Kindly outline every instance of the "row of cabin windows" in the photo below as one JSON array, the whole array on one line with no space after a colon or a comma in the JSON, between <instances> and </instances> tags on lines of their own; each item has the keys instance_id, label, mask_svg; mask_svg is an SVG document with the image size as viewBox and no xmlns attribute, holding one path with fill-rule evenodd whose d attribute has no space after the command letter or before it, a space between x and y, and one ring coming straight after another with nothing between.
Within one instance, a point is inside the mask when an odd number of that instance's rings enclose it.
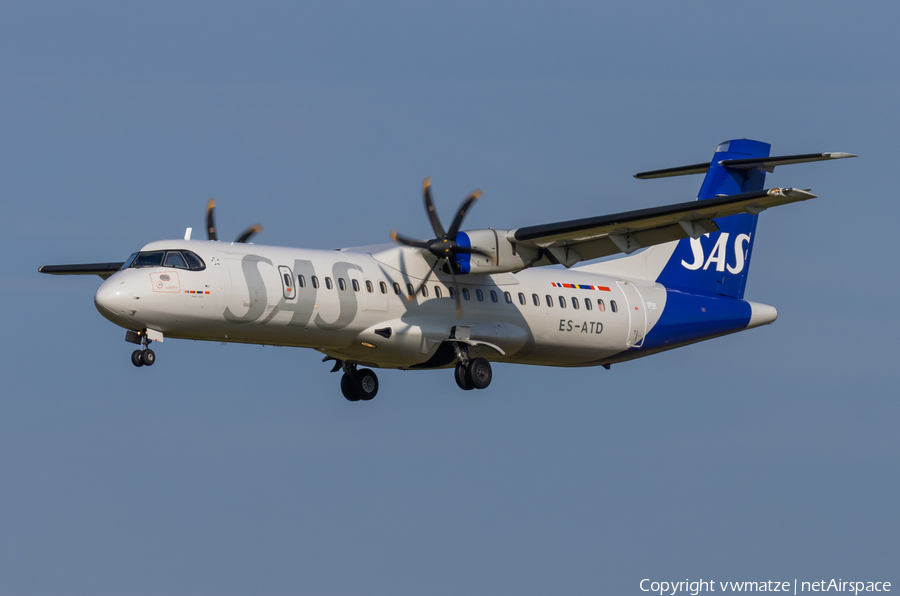
<instances>
[{"instance_id":1,"label":"row of cabin windows","mask_svg":"<svg viewBox=\"0 0 900 596\"><path fill-rule=\"evenodd\" d=\"M571 307L576 310L580 308L580 302L578 297L570 296ZM593 310L593 302L591 298L586 297L583 299L585 310ZM597 310L603 312L607 309L603 299L596 299ZM558 296L558 304L560 308L567 308L567 299L563 296ZM554 298L550 295L545 295L545 305L552 308L554 305ZM541 306L541 301L538 294L532 294L532 301L535 306ZM520 305L526 305L527 302L525 294L520 292L518 296ZM610 310L615 313L619 310L615 300L610 300Z\"/></svg>"},{"instance_id":2,"label":"row of cabin windows","mask_svg":"<svg viewBox=\"0 0 900 596\"><path fill-rule=\"evenodd\" d=\"M558 296L558 303L560 308L565 308L570 300L572 309L580 309L580 302L578 297L572 296L568 302L565 296ZM585 310L592 310L594 306L592 299L585 297L583 301ZM500 298L495 290L488 290L491 302L498 303ZM606 310L604 299L596 299L597 311L603 312ZM476 300L482 303L485 299L484 292L480 289L475 289ZM462 298L468 302L471 298L471 294L468 288L462 288ZM554 307L554 298L550 295L545 295L545 306ZM383 281L378 281L381 294L388 294L387 284ZM435 298L443 298L443 292L440 286L434 285ZM367 293L374 293L374 284L366 279L365 284ZM341 291L348 289L344 278L338 278L338 286ZM413 283L407 283L406 288L408 296L413 296L415 292ZM520 292L518 296L519 303L524 306L528 303L525 294ZM298 286L302 288L306 286L306 281L304 275L298 275ZM402 291L399 283L393 282L393 288L395 295L401 295ZM360 291L360 282L352 278L351 285L354 291ZM505 303L512 304L513 300L509 291L503 293ZM532 301L535 306L541 306L540 297L536 294L532 294ZM311 276L312 288L320 288L317 276ZM333 289L333 283L330 277L325 277L325 285L327 289ZM286 288L291 289L291 280L287 272L284 276ZM616 300L610 300L610 308L613 313L618 311ZM427 286L423 285L420 290L422 296L427 298L429 294ZM454 288L450 287L448 290L449 298L456 299Z\"/></svg>"}]
</instances>

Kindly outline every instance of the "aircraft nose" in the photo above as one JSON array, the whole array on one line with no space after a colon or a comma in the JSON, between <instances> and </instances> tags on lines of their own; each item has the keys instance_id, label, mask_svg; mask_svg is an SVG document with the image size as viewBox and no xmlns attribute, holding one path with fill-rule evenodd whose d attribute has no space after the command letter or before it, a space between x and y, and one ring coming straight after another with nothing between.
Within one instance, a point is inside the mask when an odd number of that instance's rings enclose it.
<instances>
[{"instance_id":1,"label":"aircraft nose","mask_svg":"<svg viewBox=\"0 0 900 596\"><path fill-rule=\"evenodd\" d=\"M112 317L121 317L130 314L130 308L133 295L130 288L126 282L113 277L102 284L95 293L94 300L97 310L104 316L108 318Z\"/></svg>"}]
</instances>

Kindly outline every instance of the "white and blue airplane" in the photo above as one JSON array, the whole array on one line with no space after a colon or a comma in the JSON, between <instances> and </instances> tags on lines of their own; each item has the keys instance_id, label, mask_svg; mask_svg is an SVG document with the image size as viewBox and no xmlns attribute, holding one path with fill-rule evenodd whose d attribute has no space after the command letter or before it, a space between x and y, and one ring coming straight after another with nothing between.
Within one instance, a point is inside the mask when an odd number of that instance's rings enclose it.
<instances>
[{"instance_id":1,"label":"white and blue airplane","mask_svg":"<svg viewBox=\"0 0 900 596\"><path fill-rule=\"evenodd\" d=\"M190 227L182 240L161 240L146 245L123 262L42 266L40 272L61 275L97 274L105 280L94 295L95 306L104 317L127 330L125 340L143 346L130 355L134 366L152 366L156 357L149 343L170 338L313 348L335 362L331 372L343 371L340 390L349 401L370 400L378 393L379 381L371 368L414 370L454 368L456 382L463 390L485 389L492 381L491 362L567 367L605 366L771 323L778 317L775 307L743 300L759 213L771 207L816 198L807 190L764 187L765 175L781 165L855 157L847 153L823 153L770 157L770 144L741 138L719 144L710 162L636 174L643 179L706 173L697 200L667 206L514 229L459 230L465 215L481 192L466 197L447 230L443 227L433 204L429 179L424 180L424 200L435 238L422 242L391 233L395 245L334 250L317 250L256 245L247 242L261 227L250 227L234 242L219 242L214 223L214 200L207 207L208 241L192 240ZM589 264L581 263L620 253L631 256Z\"/></svg>"}]
</instances>

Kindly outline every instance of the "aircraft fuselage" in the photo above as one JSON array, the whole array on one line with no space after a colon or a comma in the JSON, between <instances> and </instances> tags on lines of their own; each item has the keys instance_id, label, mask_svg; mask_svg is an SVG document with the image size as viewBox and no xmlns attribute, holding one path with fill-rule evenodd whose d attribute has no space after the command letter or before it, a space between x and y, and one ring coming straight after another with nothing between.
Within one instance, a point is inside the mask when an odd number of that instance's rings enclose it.
<instances>
[{"instance_id":1,"label":"aircraft fuselage","mask_svg":"<svg viewBox=\"0 0 900 596\"><path fill-rule=\"evenodd\" d=\"M125 268L105 281L94 296L97 308L106 318L128 330L150 329L171 338L312 348L340 360L384 368L439 368L453 365L454 359L447 340L462 339L471 353L493 361L553 366L593 366L610 364L774 321L774 309L737 299L685 294L650 281L602 275L576 269L542 268L502 274L457 276L462 299L462 316L457 318L450 276L438 271L412 301L406 299L432 266L417 250L394 246L383 250L313 250L220 242L175 240L150 243L141 250L189 250L201 257L206 268L198 271L168 267ZM678 306L666 322L664 314L674 292ZM735 311L734 318L722 317L723 309ZM704 318L718 324L704 329Z\"/></svg>"}]
</instances>

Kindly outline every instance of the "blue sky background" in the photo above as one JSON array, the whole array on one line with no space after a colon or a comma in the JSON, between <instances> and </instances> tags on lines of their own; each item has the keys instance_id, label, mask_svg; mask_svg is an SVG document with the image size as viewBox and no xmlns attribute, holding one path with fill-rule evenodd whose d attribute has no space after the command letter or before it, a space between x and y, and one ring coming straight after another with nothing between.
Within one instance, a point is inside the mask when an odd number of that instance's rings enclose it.
<instances>
[{"instance_id":1,"label":"blue sky background","mask_svg":"<svg viewBox=\"0 0 900 596\"><path fill-rule=\"evenodd\" d=\"M899 9L894 2L762 2L751 3L586 2L202 3L4 2L0 16L0 177L5 265L0 272L0 382L0 594L374 594L639 594L640 579L900 581L900 465L896 248ZM472 188L485 191L467 226L508 228L684 201L696 196L702 177L637 182L634 172L708 160L718 142L742 136L771 142L774 154L847 150L859 159L778 168L768 185L811 188L822 198L762 214L746 297L779 308L776 324L611 368L575 370L498 365L488 391L463 393L450 372L382 372L380 394L372 403L350 404L339 395L339 377L310 350L170 341L161 346L153 369L134 369L123 331L102 318L91 301L100 279L40 276L41 264L121 260L148 241L202 231L205 202L217 197L219 234L226 239L258 220L266 226L259 243L326 248L387 242L390 228L420 238L429 234L419 186L429 174L445 221Z\"/></svg>"}]
</instances>

